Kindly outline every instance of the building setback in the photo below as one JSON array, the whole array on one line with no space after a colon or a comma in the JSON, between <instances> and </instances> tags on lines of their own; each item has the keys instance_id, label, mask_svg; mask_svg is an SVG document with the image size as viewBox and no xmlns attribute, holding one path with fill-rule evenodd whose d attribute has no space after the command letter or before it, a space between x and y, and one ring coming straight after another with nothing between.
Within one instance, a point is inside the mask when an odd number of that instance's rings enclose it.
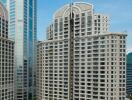
<instances>
[{"instance_id":1,"label":"building setback","mask_svg":"<svg viewBox=\"0 0 132 100\"><path fill-rule=\"evenodd\" d=\"M7 7L9 14L9 38L13 39L15 42L15 91L16 95L15 96L15 100L26 100L33 99L32 96L32 94L34 98L34 91L35 79L34 81L35 74L36 58L36 44L37 36L36 34L37 22L36 18L37 19L36 13L37 7L36 9L37 4L37 0L7 0Z\"/></svg>"},{"instance_id":2,"label":"building setback","mask_svg":"<svg viewBox=\"0 0 132 100\"><path fill-rule=\"evenodd\" d=\"M47 32L47 40L38 43L37 50L38 50L37 57L37 81L36 79L37 85L37 100L125 100L126 92L126 61L126 34L122 33L113 33L109 32L109 20L108 16L102 14L98 14L94 13L93 9L93 5L87 3L81 2L76 2L72 4L68 4L59 9L54 15L53 19L53 23L48 27Z\"/></svg>"},{"instance_id":3,"label":"building setback","mask_svg":"<svg viewBox=\"0 0 132 100\"><path fill-rule=\"evenodd\" d=\"M14 100L14 42L8 39L8 17L6 8L5 8L1 2L0 3L0 100Z\"/></svg>"}]
</instances>

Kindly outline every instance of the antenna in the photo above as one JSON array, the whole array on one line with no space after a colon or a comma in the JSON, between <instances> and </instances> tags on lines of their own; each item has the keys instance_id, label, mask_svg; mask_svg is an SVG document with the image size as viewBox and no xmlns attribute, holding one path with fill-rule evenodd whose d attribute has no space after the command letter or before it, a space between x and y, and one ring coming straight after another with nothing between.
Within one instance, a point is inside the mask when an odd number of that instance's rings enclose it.
<instances>
[{"instance_id":1,"label":"antenna","mask_svg":"<svg viewBox=\"0 0 132 100\"><path fill-rule=\"evenodd\" d=\"M124 30L124 33L127 33L127 30Z\"/></svg>"},{"instance_id":2,"label":"antenna","mask_svg":"<svg viewBox=\"0 0 132 100\"><path fill-rule=\"evenodd\" d=\"M77 0L75 1L83 2L83 0ZM71 0L71 2L72 2L76 0Z\"/></svg>"},{"instance_id":3,"label":"antenna","mask_svg":"<svg viewBox=\"0 0 132 100\"><path fill-rule=\"evenodd\" d=\"M70 14L71 20L73 16L72 15L73 9L72 5L73 7L73 0L70 0Z\"/></svg>"}]
</instances>

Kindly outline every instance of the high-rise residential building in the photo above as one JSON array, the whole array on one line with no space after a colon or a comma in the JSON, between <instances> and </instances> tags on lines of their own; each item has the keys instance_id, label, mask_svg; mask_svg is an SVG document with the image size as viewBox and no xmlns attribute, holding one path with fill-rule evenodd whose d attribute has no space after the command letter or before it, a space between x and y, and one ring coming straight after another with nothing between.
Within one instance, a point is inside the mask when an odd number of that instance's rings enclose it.
<instances>
[{"instance_id":1,"label":"high-rise residential building","mask_svg":"<svg viewBox=\"0 0 132 100\"><path fill-rule=\"evenodd\" d=\"M37 100L125 100L126 92L126 33L113 33L109 32L109 17L105 15L101 14L96 14L93 10L93 5L87 3L81 2L76 2L74 3L65 5L57 11L54 15L52 24L48 27L47 32L47 40L38 43L37 50L38 50L37 57L37 78L36 82L37 82L36 86L37 90Z\"/></svg>"},{"instance_id":2,"label":"high-rise residential building","mask_svg":"<svg viewBox=\"0 0 132 100\"><path fill-rule=\"evenodd\" d=\"M129 53L127 56L127 74L126 87L126 91L128 95L132 95L132 53Z\"/></svg>"},{"instance_id":3,"label":"high-rise residential building","mask_svg":"<svg viewBox=\"0 0 132 100\"><path fill-rule=\"evenodd\" d=\"M8 16L6 8L5 8L1 2L0 0L0 100L14 100L14 42L9 39L8 38Z\"/></svg>"},{"instance_id":4,"label":"high-rise residential building","mask_svg":"<svg viewBox=\"0 0 132 100\"><path fill-rule=\"evenodd\" d=\"M7 7L9 14L9 38L13 39L15 42L15 71L16 75L15 86L15 100L27 100L31 99L31 95L35 95L31 93L34 92L34 70L36 62L36 41L37 38L36 33L36 13L37 7L36 9L37 4L37 0L7 0Z\"/></svg>"}]
</instances>

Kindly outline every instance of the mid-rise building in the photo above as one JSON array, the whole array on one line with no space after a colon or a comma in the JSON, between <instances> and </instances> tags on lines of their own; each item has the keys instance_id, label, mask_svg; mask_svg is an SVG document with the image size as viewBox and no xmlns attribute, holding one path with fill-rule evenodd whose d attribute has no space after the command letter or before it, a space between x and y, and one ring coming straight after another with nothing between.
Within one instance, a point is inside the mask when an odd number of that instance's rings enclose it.
<instances>
[{"instance_id":1,"label":"mid-rise building","mask_svg":"<svg viewBox=\"0 0 132 100\"><path fill-rule=\"evenodd\" d=\"M81 2L74 2L76 3L68 4L57 11L54 15L53 19L53 23L48 27L47 32L47 40L45 41L39 42L37 48L38 52L37 57L37 81L36 79L37 85L37 100L125 100L126 92L126 38L126 34L122 33L113 33L109 32L109 17L105 15L101 14L96 14L93 10L93 5L87 3Z\"/></svg>"},{"instance_id":2,"label":"mid-rise building","mask_svg":"<svg viewBox=\"0 0 132 100\"><path fill-rule=\"evenodd\" d=\"M9 14L9 38L13 39L15 42L15 71L16 75L15 82L15 91L16 95L15 96L15 100L26 100L33 99L31 95L35 95L31 93L34 92L34 84L35 86L34 80L35 74L34 76L35 71L34 71L36 64L36 42L37 36L36 34L37 22L36 18L37 19L36 13L37 7L36 9L37 4L37 0L7 0L7 7Z\"/></svg>"},{"instance_id":3,"label":"mid-rise building","mask_svg":"<svg viewBox=\"0 0 132 100\"><path fill-rule=\"evenodd\" d=\"M127 74L126 87L127 91L126 91L128 95L132 95L132 53L129 53L127 56Z\"/></svg>"},{"instance_id":4,"label":"mid-rise building","mask_svg":"<svg viewBox=\"0 0 132 100\"><path fill-rule=\"evenodd\" d=\"M0 100L14 100L14 42L8 39L8 16L6 8L5 8L1 2L0 3Z\"/></svg>"}]
</instances>

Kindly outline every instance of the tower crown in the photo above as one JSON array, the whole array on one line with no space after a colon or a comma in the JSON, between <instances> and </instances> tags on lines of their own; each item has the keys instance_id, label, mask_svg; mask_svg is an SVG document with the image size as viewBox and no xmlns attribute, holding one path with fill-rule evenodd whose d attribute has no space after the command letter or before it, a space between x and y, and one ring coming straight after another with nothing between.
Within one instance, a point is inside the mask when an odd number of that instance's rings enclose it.
<instances>
[{"instance_id":1,"label":"tower crown","mask_svg":"<svg viewBox=\"0 0 132 100\"><path fill-rule=\"evenodd\" d=\"M78 14L82 12L89 11L93 11L93 5L88 3L82 2L75 2L71 5L73 6L70 5L72 4L68 4L64 6L55 12L57 13L54 14L54 18L62 17L69 16L71 11L71 8L72 6L72 10L74 14Z\"/></svg>"}]
</instances>

